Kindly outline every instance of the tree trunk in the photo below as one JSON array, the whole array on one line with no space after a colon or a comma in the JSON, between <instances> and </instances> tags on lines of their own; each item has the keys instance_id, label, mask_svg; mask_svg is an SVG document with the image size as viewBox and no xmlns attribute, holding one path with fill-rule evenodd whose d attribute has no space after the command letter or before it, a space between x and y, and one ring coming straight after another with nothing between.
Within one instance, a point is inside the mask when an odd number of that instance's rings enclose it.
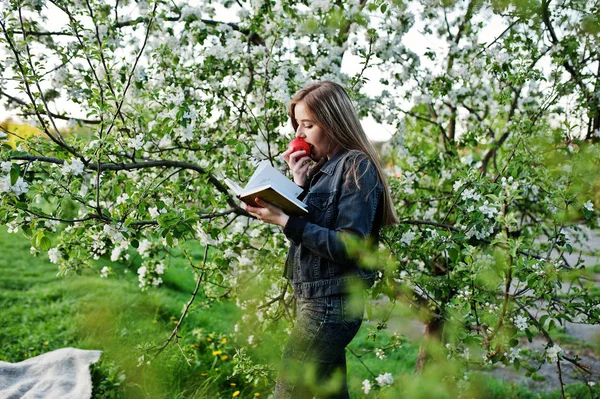
<instances>
[{"instance_id":1,"label":"tree trunk","mask_svg":"<svg viewBox=\"0 0 600 399\"><path fill-rule=\"evenodd\" d=\"M442 318L438 317L432 317L425 325L424 338L424 342L421 342L420 349L415 368L415 372L420 373L424 368L429 358L431 357L428 351L428 347L432 341L441 342L441 336L443 328L443 322Z\"/></svg>"}]
</instances>

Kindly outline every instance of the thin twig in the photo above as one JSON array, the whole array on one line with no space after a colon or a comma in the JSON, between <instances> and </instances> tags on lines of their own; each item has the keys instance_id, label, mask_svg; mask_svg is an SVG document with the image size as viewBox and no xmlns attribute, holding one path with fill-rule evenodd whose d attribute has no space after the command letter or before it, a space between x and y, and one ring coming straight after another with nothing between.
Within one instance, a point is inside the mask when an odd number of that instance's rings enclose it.
<instances>
[{"instance_id":1,"label":"thin twig","mask_svg":"<svg viewBox=\"0 0 600 399\"><path fill-rule=\"evenodd\" d=\"M177 334L182 323L188 312L190 307L195 299L200 287L202 281L204 276L204 272L201 272L198 276L195 288L191 295L190 299L184 308L181 316L172 332L169 337L165 342L158 350L154 357L150 360L153 361L164 351L171 341L175 340L177 342L178 338L179 338ZM203 266L205 266L207 259L208 250L210 245L206 244L205 248L203 260Z\"/></svg>"}]
</instances>

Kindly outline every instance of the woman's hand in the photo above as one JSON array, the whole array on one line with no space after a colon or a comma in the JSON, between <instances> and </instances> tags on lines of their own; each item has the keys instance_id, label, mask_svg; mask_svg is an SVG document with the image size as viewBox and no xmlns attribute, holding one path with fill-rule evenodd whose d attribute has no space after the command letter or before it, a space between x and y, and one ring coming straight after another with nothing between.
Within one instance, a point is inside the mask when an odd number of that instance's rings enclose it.
<instances>
[{"instance_id":1,"label":"woman's hand","mask_svg":"<svg viewBox=\"0 0 600 399\"><path fill-rule=\"evenodd\" d=\"M287 149L282 155L283 158L287 163L291 170L293 175L293 179L296 184L300 186L305 186L307 178L309 168L312 160L309 156L305 156L306 152L303 150L293 152L292 153L293 149Z\"/></svg>"},{"instance_id":2,"label":"woman's hand","mask_svg":"<svg viewBox=\"0 0 600 399\"><path fill-rule=\"evenodd\" d=\"M264 222L273 224L285 227L289 217L288 215L284 213L282 209L265 201L264 201L257 197L255 201L260 207L254 207L247 204L243 202L243 207L246 211L260 220Z\"/></svg>"}]
</instances>

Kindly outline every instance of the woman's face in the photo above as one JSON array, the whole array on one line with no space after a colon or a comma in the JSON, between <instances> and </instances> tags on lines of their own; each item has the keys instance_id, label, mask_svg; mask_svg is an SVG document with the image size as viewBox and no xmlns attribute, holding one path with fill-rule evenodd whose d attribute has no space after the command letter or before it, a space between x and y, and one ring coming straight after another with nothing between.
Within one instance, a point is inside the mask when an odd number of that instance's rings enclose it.
<instances>
[{"instance_id":1,"label":"woman's face","mask_svg":"<svg viewBox=\"0 0 600 399\"><path fill-rule=\"evenodd\" d=\"M301 138L308 143L311 148L311 153L310 157L317 162L325 156L329 159L336 149L326 137L321 128L315 124L303 100L295 105L294 110L294 116L298 125L296 132L296 137Z\"/></svg>"}]
</instances>

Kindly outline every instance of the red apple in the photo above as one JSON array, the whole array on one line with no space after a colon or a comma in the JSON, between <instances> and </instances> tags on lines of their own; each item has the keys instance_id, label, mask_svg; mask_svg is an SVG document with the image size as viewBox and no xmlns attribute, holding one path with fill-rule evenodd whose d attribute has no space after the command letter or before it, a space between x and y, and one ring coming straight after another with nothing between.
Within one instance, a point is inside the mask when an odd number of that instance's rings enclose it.
<instances>
[{"instance_id":1,"label":"red apple","mask_svg":"<svg viewBox=\"0 0 600 399\"><path fill-rule=\"evenodd\" d=\"M303 139L299 138L294 138L290 143L288 147L289 148L293 148L292 152L303 150L306 152L304 156L309 156L310 154L310 148L309 144L304 141Z\"/></svg>"}]
</instances>

